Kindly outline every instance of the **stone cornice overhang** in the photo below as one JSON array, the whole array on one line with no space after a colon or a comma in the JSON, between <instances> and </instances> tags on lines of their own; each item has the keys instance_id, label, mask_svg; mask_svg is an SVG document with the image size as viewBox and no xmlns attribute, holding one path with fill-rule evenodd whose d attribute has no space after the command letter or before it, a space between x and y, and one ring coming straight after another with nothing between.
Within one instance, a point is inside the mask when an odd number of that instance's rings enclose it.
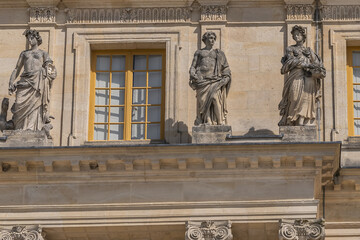
<instances>
[{"instance_id":1,"label":"stone cornice overhang","mask_svg":"<svg viewBox=\"0 0 360 240\"><path fill-rule=\"evenodd\" d=\"M235 223L268 222L277 222L280 218L293 219L300 218L313 219L317 217L319 201L315 198L321 190L321 184L331 180L334 172L338 170L341 142L322 142L320 143L252 143L208 144L152 145L53 147L31 148L2 148L0 159L3 172L0 172L0 189L6 189L7 194L12 189L25 188L29 185L32 189L45 187L56 192L60 185L75 189L79 186L96 186L101 189L102 184L115 186L120 184L127 185L145 184L149 190L153 186L172 186L178 191L182 191L180 186L198 184L214 185L215 193L205 191L201 194L209 194L205 198L191 201L183 198L172 201L144 199L141 203L131 200L102 203L87 201L76 201L77 191L71 191L64 196L72 193L74 202L59 204L55 202L38 202L24 195L15 195L27 200L3 203L0 197L0 225L33 224L40 224L44 227L111 226L148 225L184 224L184 221L209 219L222 220L230 220ZM229 189L229 185L234 184L246 185L255 181L266 187L268 193L263 193L262 198L246 198L242 200L238 198L220 198L215 194L223 192L222 187ZM310 188L299 195L298 186ZM46 198L47 190L40 193ZM256 192L256 187L247 191ZM232 191L241 191L238 187ZM235 192L241 195L247 193Z\"/></svg>"},{"instance_id":2,"label":"stone cornice overhang","mask_svg":"<svg viewBox=\"0 0 360 240\"><path fill-rule=\"evenodd\" d=\"M56 177L58 175L65 181L72 181L84 174L98 176L97 181L108 175L115 175L119 180L129 175L134 178L141 178L146 171L147 178L153 176L160 181L162 175L168 177L173 175L175 180L181 178L187 178L190 172L198 172L199 176L208 177L207 171L213 171L215 175L222 177L242 172L242 177L253 176L253 172L262 173L257 177L275 176L281 172L289 177L311 171L317 171L316 176L321 177L321 184L327 184L339 168L341 142L314 142L312 143L248 143L208 144L184 144L172 145L168 144L93 146L65 147L13 148L1 148L0 162L2 167L0 174L0 180L4 183L9 181L16 176L17 180L29 181L36 176L36 181L41 181L38 176L44 176L44 181L50 180L46 176ZM119 176L119 172L124 173ZM214 177L213 173L210 177Z\"/></svg>"}]
</instances>

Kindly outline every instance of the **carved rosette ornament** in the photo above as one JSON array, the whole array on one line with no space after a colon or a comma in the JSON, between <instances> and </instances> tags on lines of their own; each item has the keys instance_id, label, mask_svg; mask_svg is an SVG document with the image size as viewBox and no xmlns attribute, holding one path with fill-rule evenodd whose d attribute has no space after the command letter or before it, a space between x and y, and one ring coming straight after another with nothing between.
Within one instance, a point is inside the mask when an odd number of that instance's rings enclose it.
<instances>
[{"instance_id":1,"label":"carved rosette ornament","mask_svg":"<svg viewBox=\"0 0 360 240\"><path fill-rule=\"evenodd\" d=\"M324 240L325 238L324 219L313 220L309 220L301 219L299 220L281 220L279 221L280 225L279 234L279 240Z\"/></svg>"},{"instance_id":2,"label":"carved rosette ornament","mask_svg":"<svg viewBox=\"0 0 360 240\"><path fill-rule=\"evenodd\" d=\"M33 7L29 9L30 13L30 23L55 23L56 21L55 17L56 15L57 8L51 7Z\"/></svg>"},{"instance_id":3,"label":"carved rosette ornament","mask_svg":"<svg viewBox=\"0 0 360 240\"><path fill-rule=\"evenodd\" d=\"M231 229L231 222L229 221L205 221L203 222L187 222L186 224L186 228L187 230L185 234L185 240L232 240L233 238L232 232Z\"/></svg>"},{"instance_id":4,"label":"carved rosette ornament","mask_svg":"<svg viewBox=\"0 0 360 240\"><path fill-rule=\"evenodd\" d=\"M43 236L42 235L42 229L41 227L37 225L31 226L22 226L18 225L18 226L11 227L5 228L7 227L0 228L0 240L44 240Z\"/></svg>"}]
</instances>

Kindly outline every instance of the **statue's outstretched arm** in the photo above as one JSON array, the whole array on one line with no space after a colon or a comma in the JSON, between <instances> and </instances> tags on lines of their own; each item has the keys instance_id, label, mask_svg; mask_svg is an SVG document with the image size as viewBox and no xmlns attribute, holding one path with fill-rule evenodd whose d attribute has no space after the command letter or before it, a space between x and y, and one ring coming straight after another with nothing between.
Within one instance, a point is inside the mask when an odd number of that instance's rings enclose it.
<instances>
[{"instance_id":1,"label":"statue's outstretched arm","mask_svg":"<svg viewBox=\"0 0 360 240\"><path fill-rule=\"evenodd\" d=\"M10 77L9 84L9 95L11 95L15 92L16 88L15 83L15 79L19 76L21 69L23 66L23 51L20 55L15 68L12 73Z\"/></svg>"}]
</instances>

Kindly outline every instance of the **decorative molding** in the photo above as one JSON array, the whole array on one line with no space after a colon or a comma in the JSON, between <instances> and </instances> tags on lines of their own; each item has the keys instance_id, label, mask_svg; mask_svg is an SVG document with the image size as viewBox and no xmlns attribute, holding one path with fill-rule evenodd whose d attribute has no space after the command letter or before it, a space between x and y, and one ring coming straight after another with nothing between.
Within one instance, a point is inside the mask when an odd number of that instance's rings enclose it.
<instances>
[{"instance_id":1,"label":"decorative molding","mask_svg":"<svg viewBox=\"0 0 360 240\"><path fill-rule=\"evenodd\" d=\"M306 240L325 240L325 223L324 219L312 220L300 219L295 220L279 220L280 225L279 234L279 240L297 240L301 239Z\"/></svg>"},{"instance_id":2,"label":"decorative molding","mask_svg":"<svg viewBox=\"0 0 360 240\"><path fill-rule=\"evenodd\" d=\"M344 21L348 20L359 21L360 19L360 5L325 5L322 10L323 18L323 20L328 21Z\"/></svg>"},{"instance_id":3,"label":"decorative molding","mask_svg":"<svg viewBox=\"0 0 360 240\"><path fill-rule=\"evenodd\" d=\"M186 228L187 230L185 234L185 240L210 240L214 239L219 240L231 240L234 238L233 237L231 229L231 222L229 221L206 221L202 222L187 222L186 224Z\"/></svg>"},{"instance_id":4,"label":"decorative molding","mask_svg":"<svg viewBox=\"0 0 360 240\"><path fill-rule=\"evenodd\" d=\"M8 228L1 228L0 231L0 239L9 240L44 240L44 239L41 233L42 233L42 229L41 227L37 225L29 226L24 226L19 225Z\"/></svg>"},{"instance_id":5,"label":"decorative molding","mask_svg":"<svg viewBox=\"0 0 360 240\"><path fill-rule=\"evenodd\" d=\"M168 23L175 22L190 22L191 13L191 9L187 7L156 7L152 8L124 8L110 9L112 8L104 9L66 9L67 17L67 23L160 23L164 22Z\"/></svg>"},{"instance_id":6,"label":"decorative molding","mask_svg":"<svg viewBox=\"0 0 360 240\"><path fill-rule=\"evenodd\" d=\"M285 7L287 11L287 20L312 20L313 16L314 9L313 5L307 4L289 4L285 6Z\"/></svg>"},{"instance_id":7,"label":"decorative molding","mask_svg":"<svg viewBox=\"0 0 360 240\"><path fill-rule=\"evenodd\" d=\"M31 7L33 8L29 8L30 16L30 23L55 23L56 21L56 11L59 9L52 7Z\"/></svg>"},{"instance_id":8,"label":"decorative molding","mask_svg":"<svg viewBox=\"0 0 360 240\"><path fill-rule=\"evenodd\" d=\"M204 21L226 21L227 19L227 6L225 5L203 5L200 7L201 13L201 20Z\"/></svg>"}]
</instances>

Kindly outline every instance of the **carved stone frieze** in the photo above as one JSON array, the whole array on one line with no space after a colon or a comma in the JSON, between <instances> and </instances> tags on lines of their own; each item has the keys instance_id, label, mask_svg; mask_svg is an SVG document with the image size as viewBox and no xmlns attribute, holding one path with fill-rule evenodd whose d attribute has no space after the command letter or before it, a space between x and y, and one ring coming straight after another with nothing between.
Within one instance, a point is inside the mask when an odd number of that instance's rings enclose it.
<instances>
[{"instance_id":1,"label":"carved stone frieze","mask_svg":"<svg viewBox=\"0 0 360 240\"><path fill-rule=\"evenodd\" d=\"M9 240L44 240L44 239L41 233L42 233L42 229L41 227L37 225L29 226L21 226L19 225L17 226L5 228L0 228L0 239Z\"/></svg>"},{"instance_id":2,"label":"carved stone frieze","mask_svg":"<svg viewBox=\"0 0 360 240\"><path fill-rule=\"evenodd\" d=\"M360 20L360 5L324 5L322 9L323 20L333 20L337 21L352 20Z\"/></svg>"},{"instance_id":3,"label":"carved stone frieze","mask_svg":"<svg viewBox=\"0 0 360 240\"><path fill-rule=\"evenodd\" d=\"M182 22L189 22L191 15L191 9L184 7L157 7L152 8L126 8L110 9L112 8L104 9L66 9L67 17L67 23L141 23Z\"/></svg>"},{"instance_id":4,"label":"carved stone frieze","mask_svg":"<svg viewBox=\"0 0 360 240\"><path fill-rule=\"evenodd\" d=\"M30 23L55 23L56 21L56 14L57 8L51 7L31 7L33 8L29 8L30 16Z\"/></svg>"},{"instance_id":5,"label":"carved stone frieze","mask_svg":"<svg viewBox=\"0 0 360 240\"><path fill-rule=\"evenodd\" d=\"M324 223L325 225L324 219L312 220L300 219L295 220L280 220L279 240L325 240L325 230Z\"/></svg>"},{"instance_id":6,"label":"carved stone frieze","mask_svg":"<svg viewBox=\"0 0 360 240\"><path fill-rule=\"evenodd\" d=\"M201 20L204 21L226 21L227 19L227 6L225 5L203 5L200 7L201 13Z\"/></svg>"},{"instance_id":7,"label":"carved stone frieze","mask_svg":"<svg viewBox=\"0 0 360 240\"><path fill-rule=\"evenodd\" d=\"M286 5L287 15L287 20L311 20L313 17L313 12L314 10L313 5L307 4L288 4L290 5Z\"/></svg>"},{"instance_id":8,"label":"carved stone frieze","mask_svg":"<svg viewBox=\"0 0 360 240\"><path fill-rule=\"evenodd\" d=\"M231 229L231 222L229 221L205 221L203 222L187 222L186 224L186 228L187 230L185 234L185 240L232 240L233 238L232 232Z\"/></svg>"}]
</instances>

